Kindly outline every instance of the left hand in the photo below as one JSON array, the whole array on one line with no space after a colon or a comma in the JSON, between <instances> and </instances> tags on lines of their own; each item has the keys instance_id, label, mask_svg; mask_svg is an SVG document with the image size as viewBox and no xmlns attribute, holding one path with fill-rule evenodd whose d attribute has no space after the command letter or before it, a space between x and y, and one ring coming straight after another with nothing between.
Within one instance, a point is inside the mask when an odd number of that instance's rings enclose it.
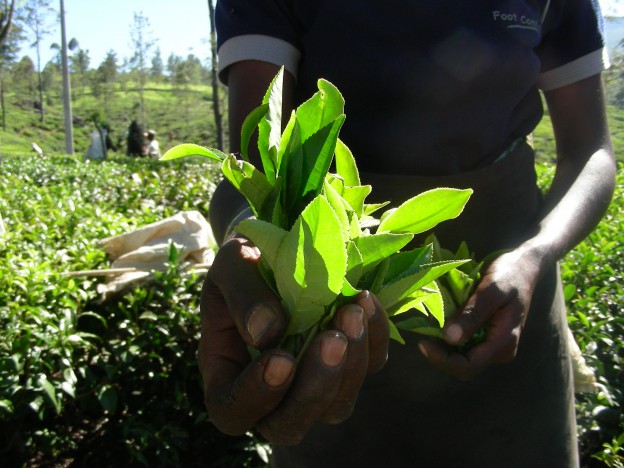
<instances>
[{"instance_id":1,"label":"left hand","mask_svg":"<svg viewBox=\"0 0 624 468\"><path fill-rule=\"evenodd\" d=\"M492 262L484 271L480 282L475 291L460 311L448 320L443 330L446 343L432 340L424 340L419 343L419 349L432 364L462 380L469 380L490 365L496 363L507 363L515 358L522 330L528 313L531 300L539 274L539 262L529 252L518 249L502 255ZM458 350L457 345L463 344L482 326L486 327L486 339L466 352Z\"/></svg>"}]
</instances>

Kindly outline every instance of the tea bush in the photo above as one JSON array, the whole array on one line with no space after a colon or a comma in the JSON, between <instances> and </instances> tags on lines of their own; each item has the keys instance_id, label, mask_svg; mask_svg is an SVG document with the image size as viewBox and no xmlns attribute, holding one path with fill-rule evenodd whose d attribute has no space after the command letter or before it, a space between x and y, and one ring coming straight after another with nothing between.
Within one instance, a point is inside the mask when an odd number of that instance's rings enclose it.
<instances>
[{"instance_id":1,"label":"tea bush","mask_svg":"<svg viewBox=\"0 0 624 468\"><path fill-rule=\"evenodd\" d=\"M122 158L96 163L65 157L39 159L26 157L4 159L0 176L0 208L7 231L0 243L0 326L3 332L0 344L0 459L13 466L46 464L70 460L79 465L110 466L114 464L174 466L253 466L261 464L253 439L224 437L211 426L204 409L195 355L198 335L198 304L202 275L181 275L175 268L176 249L170 248L171 268L120 299L102 304L95 290L100 278L66 276L64 271L108 268L107 259L96 240L132 230L184 210L195 209L206 214L206 203L210 199L215 171L207 163L165 164L154 161Z\"/></svg>"},{"instance_id":2,"label":"tea bush","mask_svg":"<svg viewBox=\"0 0 624 468\"><path fill-rule=\"evenodd\" d=\"M66 271L106 268L110 265L97 240L132 230L182 211L196 209L205 215L218 171L210 162L192 160L174 163L116 157L103 162L86 162L74 157L10 157L0 164L0 209L7 231L0 241L0 458L3 466L113 466L265 466L266 447L251 435L235 438L219 434L209 422L203 404L195 356L199 331L198 304L202 274L183 274L175 267L177 251L170 247L170 269L118 299L102 303L95 289L102 278L65 276ZM607 215L598 228L562 262L562 275L569 306L570 325L589 363L597 369L600 392L578 395L578 429L584 466L619 466L624 441L623 390L624 327L622 278L624 222L624 175L618 174L618 191ZM552 168L546 163L538 164L542 184L552 176Z\"/></svg>"}]
</instances>

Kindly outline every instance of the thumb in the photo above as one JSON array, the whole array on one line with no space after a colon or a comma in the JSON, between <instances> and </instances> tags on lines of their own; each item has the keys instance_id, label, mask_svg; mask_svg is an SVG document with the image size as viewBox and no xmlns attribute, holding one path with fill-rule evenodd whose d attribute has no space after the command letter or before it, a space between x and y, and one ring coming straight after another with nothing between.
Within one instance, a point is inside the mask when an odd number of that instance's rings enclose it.
<instances>
[{"instance_id":1,"label":"thumb","mask_svg":"<svg viewBox=\"0 0 624 468\"><path fill-rule=\"evenodd\" d=\"M449 319L444 326L443 333L444 338L447 343L453 345L459 345L465 342L488 321L491 315L491 307L484 307L485 302L477 290L468 300L462 309Z\"/></svg>"}]
</instances>

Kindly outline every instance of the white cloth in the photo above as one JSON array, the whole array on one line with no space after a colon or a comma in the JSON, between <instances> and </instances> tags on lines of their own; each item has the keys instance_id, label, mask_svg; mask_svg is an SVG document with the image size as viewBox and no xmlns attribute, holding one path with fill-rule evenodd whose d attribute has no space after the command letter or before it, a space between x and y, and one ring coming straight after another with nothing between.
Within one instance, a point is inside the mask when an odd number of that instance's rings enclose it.
<instances>
[{"instance_id":1,"label":"white cloth","mask_svg":"<svg viewBox=\"0 0 624 468\"><path fill-rule=\"evenodd\" d=\"M162 271L166 269L169 256L169 245L171 241L178 250L178 261L182 269L191 268L200 264L206 268L212 264L217 247L210 224L198 211L179 212L171 217L145 226L133 231L101 240L100 245L104 246L108 256L112 260L111 269L133 269L116 275L108 276L106 283L98 285L98 291L104 300L134 284L148 279L152 276L154 271Z\"/></svg>"}]
</instances>

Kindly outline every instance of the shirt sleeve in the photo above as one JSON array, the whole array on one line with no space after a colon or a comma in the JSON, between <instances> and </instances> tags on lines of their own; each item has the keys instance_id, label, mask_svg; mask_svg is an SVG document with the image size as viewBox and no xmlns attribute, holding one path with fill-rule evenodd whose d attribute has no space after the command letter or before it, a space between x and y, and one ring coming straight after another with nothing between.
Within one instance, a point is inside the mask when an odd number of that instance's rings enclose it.
<instances>
[{"instance_id":1,"label":"shirt sleeve","mask_svg":"<svg viewBox=\"0 0 624 468\"><path fill-rule=\"evenodd\" d=\"M217 4L216 14L217 44L218 49L219 77L222 82L227 84L227 70L229 66L237 62L247 60L260 60L284 67L296 77L297 68L301 56L300 39L300 27L293 13L286 0L220 0Z\"/></svg>"},{"instance_id":2,"label":"shirt sleeve","mask_svg":"<svg viewBox=\"0 0 624 468\"><path fill-rule=\"evenodd\" d=\"M601 72L609 67L609 60L605 42L602 16L597 0L553 0L548 2L547 9L544 13L543 28L543 39L537 50L542 65L540 74L538 78L538 87L545 91L553 90L584 79Z\"/></svg>"}]
</instances>

